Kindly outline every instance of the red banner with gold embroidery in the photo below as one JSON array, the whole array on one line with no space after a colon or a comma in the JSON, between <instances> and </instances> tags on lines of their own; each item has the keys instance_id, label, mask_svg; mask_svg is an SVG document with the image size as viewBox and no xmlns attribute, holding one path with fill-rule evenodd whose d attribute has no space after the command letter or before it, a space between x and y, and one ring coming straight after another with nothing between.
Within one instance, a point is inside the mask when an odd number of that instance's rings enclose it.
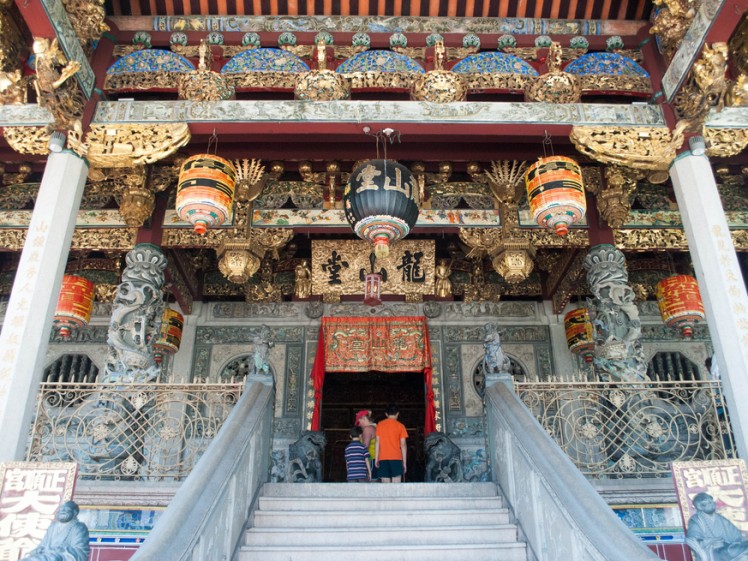
<instances>
[{"instance_id":1,"label":"red banner with gold embroidery","mask_svg":"<svg viewBox=\"0 0 748 561\"><path fill-rule=\"evenodd\" d=\"M419 372L432 365L430 354L426 354L426 328L425 317L392 317L382 318L348 317L346 318L323 318L322 329L325 340L325 370L337 372L366 372L371 370L386 372Z\"/></svg>"},{"instance_id":2,"label":"red banner with gold embroidery","mask_svg":"<svg viewBox=\"0 0 748 561\"><path fill-rule=\"evenodd\" d=\"M435 406L432 385L431 353L426 317L396 317L378 318L356 317L339 317L335 318L323 318L315 360L311 374L314 390L314 404L310 430L319 430L322 394L325 372L365 372L373 370L387 372L423 372L426 397L426 417L424 425L424 434L435 431Z\"/></svg>"}]
</instances>

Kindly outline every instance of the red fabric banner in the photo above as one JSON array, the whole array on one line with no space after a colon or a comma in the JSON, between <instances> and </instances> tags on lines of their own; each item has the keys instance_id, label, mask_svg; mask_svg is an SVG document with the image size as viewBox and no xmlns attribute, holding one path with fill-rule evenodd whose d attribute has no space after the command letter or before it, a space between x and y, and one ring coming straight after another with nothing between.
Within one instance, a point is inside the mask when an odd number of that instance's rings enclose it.
<instances>
[{"instance_id":1,"label":"red fabric banner","mask_svg":"<svg viewBox=\"0 0 748 561\"><path fill-rule=\"evenodd\" d=\"M320 410L325 371L346 372L366 372L372 370L387 372L423 372L426 398L426 416L424 430L425 435L435 431L435 409L432 382L431 353L426 317L394 317L378 318L356 317L322 318L317 352L311 375L315 394L311 430L320 430Z\"/></svg>"}]
</instances>

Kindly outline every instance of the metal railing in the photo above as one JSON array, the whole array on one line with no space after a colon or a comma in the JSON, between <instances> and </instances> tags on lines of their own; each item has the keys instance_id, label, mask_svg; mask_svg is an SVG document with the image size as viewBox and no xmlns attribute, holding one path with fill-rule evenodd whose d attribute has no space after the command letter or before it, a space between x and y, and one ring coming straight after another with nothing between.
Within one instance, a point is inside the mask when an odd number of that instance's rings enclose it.
<instances>
[{"instance_id":1,"label":"metal railing","mask_svg":"<svg viewBox=\"0 0 748 561\"><path fill-rule=\"evenodd\" d=\"M243 384L88 384L44 383L40 389L27 457L28 461L76 461L79 465L79 476L88 479L127 480L182 480L188 475L219 430L242 393Z\"/></svg>"},{"instance_id":2,"label":"metal railing","mask_svg":"<svg viewBox=\"0 0 748 561\"><path fill-rule=\"evenodd\" d=\"M515 385L517 395L544 429L557 443L585 476L594 478L665 477L670 476L670 463L674 461L708 460L734 457L734 445L726 411L722 403L719 381L690 381L684 382L618 383L523 383Z\"/></svg>"},{"instance_id":3,"label":"metal railing","mask_svg":"<svg viewBox=\"0 0 748 561\"><path fill-rule=\"evenodd\" d=\"M187 479L182 484L168 507L144 543L131 559L135 561L200 561L236 559L236 551L243 535L252 504L269 475L270 441L274 390L258 382L248 382L247 387L221 430Z\"/></svg>"}]
</instances>

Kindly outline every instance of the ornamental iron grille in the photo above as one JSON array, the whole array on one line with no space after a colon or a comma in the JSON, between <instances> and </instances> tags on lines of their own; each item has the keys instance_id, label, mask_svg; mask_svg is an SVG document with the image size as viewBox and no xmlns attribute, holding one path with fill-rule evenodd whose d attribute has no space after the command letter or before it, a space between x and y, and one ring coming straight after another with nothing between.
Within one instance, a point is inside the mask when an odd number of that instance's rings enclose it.
<instances>
[{"instance_id":1,"label":"ornamental iron grille","mask_svg":"<svg viewBox=\"0 0 748 561\"><path fill-rule=\"evenodd\" d=\"M87 384L43 383L40 390L27 460L40 462L73 461L79 463L79 476L85 479L120 480L182 480L188 475L222 425L241 394L243 384Z\"/></svg>"},{"instance_id":2,"label":"ornamental iron grille","mask_svg":"<svg viewBox=\"0 0 748 561\"><path fill-rule=\"evenodd\" d=\"M715 381L689 381L682 382L616 383L537 383L515 385L517 394L548 433L566 453L585 476L594 478L669 477L671 461L715 460L734 457L734 446L726 411L722 403L720 384Z\"/></svg>"}]
</instances>

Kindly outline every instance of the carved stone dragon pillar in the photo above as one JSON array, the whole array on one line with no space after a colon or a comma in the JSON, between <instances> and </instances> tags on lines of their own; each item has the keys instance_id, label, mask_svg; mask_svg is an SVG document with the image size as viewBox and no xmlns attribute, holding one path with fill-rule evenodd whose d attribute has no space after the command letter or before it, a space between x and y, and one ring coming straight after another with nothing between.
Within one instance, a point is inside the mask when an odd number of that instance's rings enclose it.
<instances>
[{"instance_id":1,"label":"carved stone dragon pillar","mask_svg":"<svg viewBox=\"0 0 748 561\"><path fill-rule=\"evenodd\" d=\"M612 245L603 244L592 247L584 261L584 267L587 272L587 281L594 296L588 303L593 324L595 328L596 347L593 362L601 379L605 381L626 381L633 382L645 380L647 367L640 339L641 333L641 324L637 307L634 303L635 293L629 285L624 255Z\"/></svg>"},{"instance_id":2,"label":"carved stone dragon pillar","mask_svg":"<svg viewBox=\"0 0 748 561\"><path fill-rule=\"evenodd\" d=\"M108 383L121 382L145 383L155 380L160 372L160 367L155 363L152 346L158 336L164 305L162 290L167 260L159 248L151 244L138 244L126 255L126 266L114 300L108 335L109 352L104 374L100 381Z\"/></svg>"}]
</instances>

